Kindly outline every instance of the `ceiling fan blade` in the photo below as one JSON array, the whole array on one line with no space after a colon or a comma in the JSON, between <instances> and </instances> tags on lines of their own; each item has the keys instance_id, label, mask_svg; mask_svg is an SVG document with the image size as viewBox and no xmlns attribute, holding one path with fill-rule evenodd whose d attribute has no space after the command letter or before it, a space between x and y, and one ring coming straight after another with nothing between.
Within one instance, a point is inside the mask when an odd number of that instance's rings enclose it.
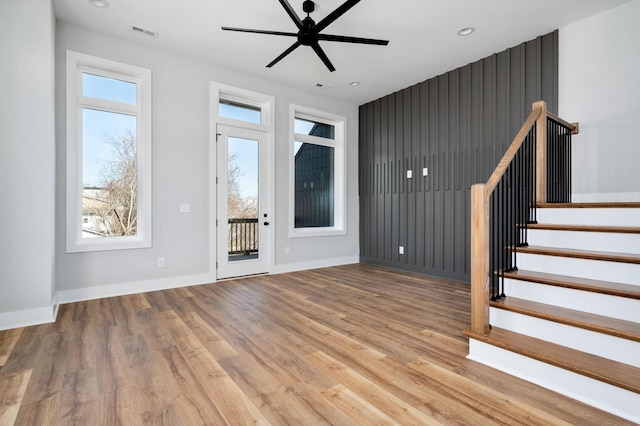
<instances>
[{"instance_id":1,"label":"ceiling fan blade","mask_svg":"<svg viewBox=\"0 0 640 426\"><path fill-rule=\"evenodd\" d=\"M304 27L301 20L287 0L279 0L280 3L286 11L287 13L296 25L299 30L303 30Z\"/></svg>"},{"instance_id":2,"label":"ceiling fan blade","mask_svg":"<svg viewBox=\"0 0 640 426\"><path fill-rule=\"evenodd\" d=\"M222 26L221 29L227 31L231 31L251 33L266 34L272 35L291 36L297 37L299 35L296 33L284 32L264 30L239 28L229 27Z\"/></svg>"},{"instance_id":3,"label":"ceiling fan blade","mask_svg":"<svg viewBox=\"0 0 640 426\"><path fill-rule=\"evenodd\" d=\"M348 0L328 15L314 26L314 31L319 32L321 31L336 20L354 6L361 1L359 0ZM286 0L281 0L281 2L284 1Z\"/></svg>"},{"instance_id":4,"label":"ceiling fan blade","mask_svg":"<svg viewBox=\"0 0 640 426\"><path fill-rule=\"evenodd\" d=\"M314 43L310 45L316 53L331 72L335 71L336 69L335 68L323 50L317 42Z\"/></svg>"},{"instance_id":5,"label":"ceiling fan blade","mask_svg":"<svg viewBox=\"0 0 640 426\"><path fill-rule=\"evenodd\" d=\"M324 34L318 34L318 39L325 41L341 42L352 43L366 44L377 45L388 45L389 41L387 40L372 39L366 38L354 37L334 35Z\"/></svg>"},{"instance_id":6,"label":"ceiling fan blade","mask_svg":"<svg viewBox=\"0 0 640 426\"><path fill-rule=\"evenodd\" d=\"M289 54L295 50L295 49L301 45L300 41L296 41L296 42L270 63L265 67L269 67L269 68L273 66Z\"/></svg>"}]
</instances>

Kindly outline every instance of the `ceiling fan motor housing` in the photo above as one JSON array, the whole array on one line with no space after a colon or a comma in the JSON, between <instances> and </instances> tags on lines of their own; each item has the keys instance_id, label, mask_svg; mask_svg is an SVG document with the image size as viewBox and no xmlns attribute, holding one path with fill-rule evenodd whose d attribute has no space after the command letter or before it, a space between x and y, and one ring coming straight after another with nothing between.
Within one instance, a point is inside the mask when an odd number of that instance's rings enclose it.
<instances>
[{"instance_id":1,"label":"ceiling fan motor housing","mask_svg":"<svg viewBox=\"0 0 640 426\"><path fill-rule=\"evenodd\" d=\"M314 12L315 8L315 4L313 1L309 0L305 0L303 3L303 11L308 14Z\"/></svg>"}]
</instances>

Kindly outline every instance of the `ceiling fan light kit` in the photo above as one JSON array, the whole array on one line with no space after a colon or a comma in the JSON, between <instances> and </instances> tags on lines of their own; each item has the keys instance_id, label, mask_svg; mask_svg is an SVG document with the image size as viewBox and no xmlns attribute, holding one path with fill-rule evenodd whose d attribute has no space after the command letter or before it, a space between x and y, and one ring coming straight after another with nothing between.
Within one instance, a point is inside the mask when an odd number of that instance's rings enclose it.
<instances>
[{"instance_id":1,"label":"ceiling fan light kit","mask_svg":"<svg viewBox=\"0 0 640 426\"><path fill-rule=\"evenodd\" d=\"M273 66L300 46L308 46L312 48L325 65L332 72L336 70L324 51L319 45L319 41L326 41L378 45L382 45L386 46L389 42L388 40L383 40L336 35L324 34L320 32L344 14L361 0L348 0L324 18L320 22L316 23L309 15L315 10L315 3L310 0L303 1L303 10L307 15L304 19L300 19L287 0L278 0L298 29L298 33L228 27L222 27L222 30L293 37L297 38L296 42L266 66L270 68Z\"/></svg>"}]
</instances>

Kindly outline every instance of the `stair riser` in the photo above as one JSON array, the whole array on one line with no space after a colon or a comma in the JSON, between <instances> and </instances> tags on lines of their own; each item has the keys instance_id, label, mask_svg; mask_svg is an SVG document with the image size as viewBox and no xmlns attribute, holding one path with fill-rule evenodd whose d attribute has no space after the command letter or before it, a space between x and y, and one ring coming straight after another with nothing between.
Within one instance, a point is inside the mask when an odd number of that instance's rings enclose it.
<instances>
[{"instance_id":1,"label":"stair riser","mask_svg":"<svg viewBox=\"0 0 640 426\"><path fill-rule=\"evenodd\" d=\"M573 208L569 209L559 208L545 208L541 209L537 209L537 222L540 223L574 225L613 226L640 227L640 209L628 208Z\"/></svg>"},{"instance_id":2,"label":"stair riser","mask_svg":"<svg viewBox=\"0 0 640 426\"><path fill-rule=\"evenodd\" d=\"M627 364L640 368L640 342L633 341L578 328L497 308L490 307L490 321L491 325L568 347L588 353Z\"/></svg>"},{"instance_id":3,"label":"stair riser","mask_svg":"<svg viewBox=\"0 0 640 426\"><path fill-rule=\"evenodd\" d=\"M534 283L520 280L505 279L505 294L509 297L513 297L565 308L639 323L640 331L640 300L566 288L557 286Z\"/></svg>"},{"instance_id":4,"label":"stair riser","mask_svg":"<svg viewBox=\"0 0 640 426\"><path fill-rule=\"evenodd\" d=\"M468 358L549 389L596 407L629 420L640 424L640 395L554 366L521 355L474 339L470 339Z\"/></svg>"},{"instance_id":5,"label":"stair riser","mask_svg":"<svg viewBox=\"0 0 640 426\"><path fill-rule=\"evenodd\" d=\"M640 234L630 234L568 231L544 230L530 229L528 232L528 243L532 246L539 246L560 248L612 252L640 254Z\"/></svg>"},{"instance_id":6,"label":"stair riser","mask_svg":"<svg viewBox=\"0 0 640 426\"><path fill-rule=\"evenodd\" d=\"M562 275L634 285L640 285L640 265L615 262L603 261L531 254L525 253L517 253L517 267L521 269L548 273Z\"/></svg>"}]
</instances>

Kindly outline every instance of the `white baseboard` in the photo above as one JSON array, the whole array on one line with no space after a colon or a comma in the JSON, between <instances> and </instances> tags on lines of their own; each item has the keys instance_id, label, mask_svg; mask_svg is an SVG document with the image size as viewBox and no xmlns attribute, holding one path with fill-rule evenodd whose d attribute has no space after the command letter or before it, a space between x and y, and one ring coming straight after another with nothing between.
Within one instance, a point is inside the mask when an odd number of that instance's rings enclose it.
<instances>
[{"instance_id":1,"label":"white baseboard","mask_svg":"<svg viewBox=\"0 0 640 426\"><path fill-rule=\"evenodd\" d=\"M58 297L59 303L62 304L104 298L154 291L212 283L216 281L215 277L208 273L202 274L132 282L114 284L101 286L58 291Z\"/></svg>"},{"instance_id":2,"label":"white baseboard","mask_svg":"<svg viewBox=\"0 0 640 426\"><path fill-rule=\"evenodd\" d=\"M571 198L572 202L640 202L640 192L624 192L622 193L588 193L572 194Z\"/></svg>"},{"instance_id":3,"label":"white baseboard","mask_svg":"<svg viewBox=\"0 0 640 426\"><path fill-rule=\"evenodd\" d=\"M10 312L0 313L0 331L54 322L57 314L57 304L51 306Z\"/></svg>"},{"instance_id":4,"label":"white baseboard","mask_svg":"<svg viewBox=\"0 0 640 426\"><path fill-rule=\"evenodd\" d=\"M118 283L92 287L64 290L58 291L54 296L51 306L4 313L0 313L0 330L10 329L53 322L55 321L60 304L70 303L154 291L205 284L216 282L215 274L205 273L202 274L122 283ZM324 259L315 261L278 265L273 265L270 274L276 274L350 264L359 263L359 256L349 256L340 258Z\"/></svg>"},{"instance_id":5,"label":"white baseboard","mask_svg":"<svg viewBox=\"0 0 640 426\"><path fill-rule=\"evenodd\" d=\"M323 259L315 261L309 261L287 264L272 265L272 268L270 274L278 274L292 272L336 266L359 263L359 256L346 256L346 257Z\"/></svg>"}]
</instances>

